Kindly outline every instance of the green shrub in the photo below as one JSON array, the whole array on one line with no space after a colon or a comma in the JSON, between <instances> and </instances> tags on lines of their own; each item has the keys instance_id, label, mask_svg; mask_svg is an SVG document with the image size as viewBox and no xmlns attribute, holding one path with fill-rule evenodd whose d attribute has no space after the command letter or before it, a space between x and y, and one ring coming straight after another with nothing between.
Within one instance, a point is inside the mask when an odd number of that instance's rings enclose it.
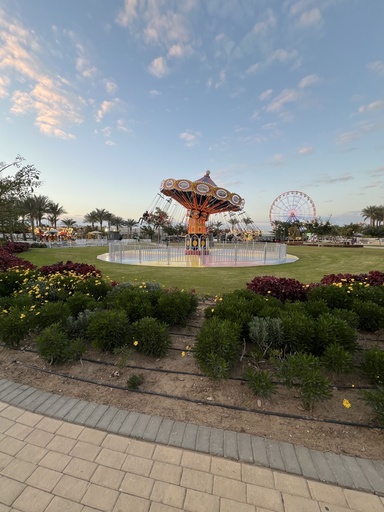
<instances>
[{"instance_id":1,"label":"green shrub","mask_svg":"<svg viewBox=\"0 0 384 512\"><path fill-rule=\"evenodd\" d=\"M248 387L252 390L254 394L262 398L270 398L277 391L277 387L268 371L257 370L257 369L251 367L247 367L244 373L244 377L247 383Z\"/></svg>"},{"instance_id":2,"label":"green shrub","mask_svg":"<svg viewBox=\"0 0 384 512\"><path fill-rule=\"evenodd\" d=\"M134 343L138 351L149 356L160 357L164 357L167 353L172 344L172 340L170 335L168 326L166 323L162 322L157 319L149 317L146 317L139 320L133 324L133 333L135 342Z\"/></svg>"},{"instance_id":3,"label":"green shrub","mask_svg":"<svg viewBox=\"0 0 384 512\"><path fill-rule=\"evenodd\" d=\"M349 326L354 329L358 329L359 323L359 318L357 314L353 311L352 310L340 309L333 309L331 312L334 316L342 320L346 321Z\"/></svg>"},{"instance_id":4,"label":"green shrub","mask_svg":"<svg viewBox=\"0 0 384 512\"><path fill-rule=\"evenodd\" d=\"M96 309L97 305L98 305L94 298L90 296L80 292L76 291L73 295L69 296L66 302L72 316L76 318L80 313L86 310L92 310Z\"/></svg>"},{"instance_id":5,"label":"green shrub","mask_svg":"<svg viewBox=\"0 0 384 512\"><path fill-rule=\"evenodd\" d=\"M309 301L308 301L304 303L306 312L308 315L314 319L316 319L321 315L325 313L329 313L330 311L325 300L323 299L314 300L316 299ZM345 311L347 310L342 310Z\"/></svg>"},{"instance_id":6,"label":"green shrub","mask_svg":"<svg viewBox=\"0 0 384 512\"><path fill-rule=\"evenodd\" d=\"M351 373L354 367L351 353L338 343L333 343L327 346L322 356L321 360L325 368L337 374L344 374Z\"/></svg>"},{"instance_id":7,"label":"green shrub","mask_svg":"<svg viewBox=\"0 0 384 512\"><path fill-rule=\"evenodd\" d=\"M215 317L206 320L196 338L197 341L194 348L194 354L198 365L203 372L205 374L212 379L219 379L228 378L230 372L239 356L241 341L241 329L240 325L227 319L223 320Z\"/></svg>"},{"instance_id":8,"label":"green shrub","mask_svg":"<svg viewBox=\"0 0 384 512\"><path fill-rule=\"evenodd\" d=\"M278 318L264 318L254 317L249 324L249 335L250 341L256 345L260 351L261 357L265 357L270 350L277 350L282 349L284 337L282 325L282 320Z\"/></svg>"},{"instance_id":9,"label":"green shrub","mask_svg":"<svg viewBox=\"0 0 384 512\"><path fill-rule=\"evenodd\" d=\"M185 325L188 318L196 311L198 303L197 297L193 294L184 292L177 290L170 290L160 296L155 309L155 317L171 325Z\"/></svg>"},{"instance_id":10,"label":"green shrub","mask_svg":"<svg viewBox=\"0 0 384 512\"><path fill-rule=\"evenodd\" d=\"M332 394L330 381L321 373L320 360L311 354L298 353L293 355L288 355L285 360L281 363L279 370L279 375L288 387L294 387L299 389L301 402L305 410L313 411L315 404L325 400L331 398Z\"/></svg>"},{"instance_id":11,"label":"green shrub","mask_svg":"<svg viewBox=\"0 0 384 512\"><path fill-rule=\"evenodd\" d=\"M2 310L0 314L0 340L8 347L16 347L27 337L33 325L34 312L24 308L13 307L11 308Z\"/></svg>"},{"instance_id":12,"label":"green shrub","mask_svg":"<svg viewBox=\"0 0 384 512\"><path fill-rule=\"evenodd\" d=\"M79 313L77 317L69 316L66 321L64 330L71 339L74 339L79 337L85 339L87 338L87 333L89 322L91 317L97 314L97 311L86 310Z\"/></svg>"},{"instance_id":13,"label":"green shrub","mask_svg":"<svg viewBox=\"0 0 384 512\"><path fill-rule=\"evenodd\" d=\"M248 326L253 317L258 316L258 312L265 306L265 299L249 290L235 290L234 292L222 295L223 297L216 299L215 305L207 308L205 311L205 317L208 318L216 317L220 319L235 322L241 326L241 334L243 338L248 339L249 333Z\"/></svg>"},{"instance_id":14,"label":"green shrub","mask_svg":"<svg viewBox=\"0 0 384 512\"><path fill-rule=\"evenodd\" d=\"M350 294L350 290L345 286L340 286L336 284L332 284L328 285L316 286L309 289L307 295L307 301L320 300L324 300L329 309L349 309L351 305L352 299Z\"/></svg>"},{"instance_id":15,"label":"green shrub","mask_svg":"<svg viewBox=\"0 0 384 512\"><path fill-rule=\"evenodd\" d=\"M37 336L36 341L37 349L39 356L50 364L57 364L80 359L86 350L85 342L80 338L71 340L67 337L66 333L61 330L60 324L56 323L47 327Z\"/></svg>"},{"instance_id":16,"label":"green shrub","mask_svg":"<svg viewBox=\"0 0 384 512\"><path fill-rule=\"evenodd\" d=\"M364 390L363 393L364 399L367 405L371 407L380 426L384 427L384 386L378 386L378 388L374 390Z\"/></svg>"},{"instance_id":17,"label":"green shrub","mask_svg":"<svg viewBox=\"0 0 384 512\"><path fill-rule=\"evenodd\" d=\"M299 311L283 311L281 315L284 337L284 342L286 349L286 353L303 352L311 352L314 350L315 322L311 317Z\"/></svg>"},{"instance_id":18,"label":"green shrub","mask_svg":"<svg viewBox=\"0 0 384 512\"><path fill-rule=\"evenodd\" d=\"M106 307L113 309L117 308L125 311L128 318L132 323L145 317L152 317L154 309L148 292L139 288L125 287L116 292L114 291L109 294L105 302Z\"/></svg>"},{"instance_id":19,"label":"green shrub","mask_svg":"<svg viewBox=\"0 0 384 512\"><path fill-rule=\"evenodd\" d=\"M116 309L117 310L100 310L90 317L87 329L87 336L96 348L104 352L113 352L116 347L120 347L132 341L132 327L124 311Z\"/></svg>"},{"instance_id":20,"label":"green shrub","mask_svg":"<svg viewBox=\"0 0 384 512\"><path fill-rule=\"evenodd\" d=\"M378 347L372 347L371 349L367 350L363 353L361 365L361 369L366 376L372 384L383 385L384 383L384 352Z\"/></svg>"},{"instance_id":21,"label":"green shrub","mask_svg":"<svg viewBox=\"0 0 384 512\"><path fill-rule=\"evenodd\" d=\"M6 297L12 294L20 289L24 283L30 279L34 278L37 273L35 270L25 269L14 269L12 270L8 270L0 273L0 297Z\"/></svg>"},{"instance_id":22,"label":"green shrub","mask_svg":"<svg viewBox=\"0 0 384 512\"><path fill-rule=\"evenodd\" d=\"M130 390L137 390L143 383L145 379L143 374L132 374L127 381L127 388Z\"/></svg>"},{"instance_id":23,"label":"green shrub","mask_svg":"<svg viewBox=\"0 0 384 512\"><path fill-rule=\"evenodd\" d=\"M357 332L348 325L347 322L336 317L330 313L325 313L317 319L315 327L315 342L314 353L317 355L321 355L328 346L335 343L339 344L347 351L352 352L356 350L357 346Z\"/></svg>"},{"instance_id":24,"label":"green shrub","mask_svg":"<svg viewBox=\"0 0 384 512\"><path fill-rule=\"evenodd\" d=\"M66 324L67 319L70 315L70 310L66 303L60 302L47 302L42 305L40 309L36 309L35 320L34 324L37 329L41 330L51 325L51 324L58 323L63 326Z\"/></svg>"},{"instance_id":25,"label":"green shrub","mask_svg":"<svg viewBox=\"0 0 384 512\"><path fill-rule=\"evenodd\" d=\"M374 332L379 330L384 327L384 307L379 306L373 302L369 301L365 302L359 300L355 300L352 304L352 310L358 315L359 319L359 328L366 331Z\"/></svg>"},{"instance_id":26,"label":"green shrub","mask_svg":"<svg viewBox=\"0 0 384 512\"><path fill-rule=\"evenodd\" d=\"M88 294L96 300L99 301L103 300L108 294L111 291L112 287L111 283L105 280L100 277L89 277L82 280L77 283L76 290L84 294Z\"/></svg>"}]
</instances>

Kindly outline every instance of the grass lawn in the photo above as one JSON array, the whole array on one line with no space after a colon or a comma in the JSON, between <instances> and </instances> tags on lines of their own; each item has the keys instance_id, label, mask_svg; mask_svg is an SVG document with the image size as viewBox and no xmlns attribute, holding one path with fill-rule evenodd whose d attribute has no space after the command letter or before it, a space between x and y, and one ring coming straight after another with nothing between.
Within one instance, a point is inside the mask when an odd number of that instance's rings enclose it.
<instances>
[{"instance_id":1,"label":"grass lawn","mask_svg":"<svg viewBox=\"0 0 384 512\"><path fill-rule=\"evenodd\" d=\"M312 282L318 282L324 275L334 273L366 273L372 270L384 271L384 249L344 248L323 247L289 246L287 252L299 258L295 263L279 265L236 268L188 268L137 266L103 262L97 259L97 255L107 252L108 247L57 248L47 249L32 249L20 256L39 266L52 264L61 261L81 262L95 265L102 273L104 277L108 276L112 279L119 282L130 281L145 281L158 282L168 287L174 286L186 290L195 289L197 293L214 295L242 288L256 276L270 275L294 278L306 284Z\"/></svg>"}]
</instances>

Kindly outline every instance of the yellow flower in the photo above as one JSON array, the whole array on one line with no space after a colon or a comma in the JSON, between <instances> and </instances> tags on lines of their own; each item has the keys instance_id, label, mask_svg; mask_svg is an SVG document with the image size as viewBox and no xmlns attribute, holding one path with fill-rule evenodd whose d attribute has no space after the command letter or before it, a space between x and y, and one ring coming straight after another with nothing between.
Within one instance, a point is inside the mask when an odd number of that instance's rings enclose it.
<instances>
[{"instance_id":1,"label":"yellow flower","mask_svg":"<svg viewBox=\"0 0 384 512\"><path fill-rule=\"evenodd\" d=\"M8 313L8 312L5 308L2 312L6 314Z\"/></svg>"},{"instance_id":2,"label":"yellow flower","mask_svg":"<svg viewBox=\"0 0 384 512\"><path fill-rule=\"evenodd\" d=\"M269 294L272 292L269 290L266 292Z\"/></svg>"},{"instance_id":3,"label":"yellow flower","mask_svg":"<svg viewBox=\"0 0 384 512\"><path fill-rule=\"evenodd\" d=\"M348 409L351 407L351 404L348 399L344 399L343 402L343 406Z\"/></svg>"},{"instance_id":4,"label":"yellow flower","mask_svg":"<svg viewBox=\"0 0 384 512\"><path fill-rule=\"evenodd\" d=\"M23 313L20 315L20 319L26 318L24 317L27 316Z\"/></svg>"},{"instance_id":5,"label":"yellow flower","mask_svg":"<svg viewBox=\"0 0 384 512\"><path fill-rule=\"evenodd\" d=\"M138 344L138 341L134 341L133 344L134 346L138 346L139 342Z\"/></svg>"},{"instance_id":6,"label":"yellow flower","mask_svg":"<svg viewBox=\"0 0 384 512\"><path fill-rule=\"evenodd\" d=\"M182 358L183 356L184 358L186 354L183 350L181 353Z\"/></svg>"},{"instance_id":7,"label":"yellow flower","mask_svg":"<svg viewBox=\"0 0 384 512\"><path fill-rule=\"evenodd\" d=\"M36 312L36 316L40 315L40 312Z\"/></svg>"},{"instance_id":8,"label":"yellow flower","mask_svg":"<svg viewBox=\"0 0 384 512\"><path fill-rule=\"evenodd\" d=\"M353 388L356 386L353 384L350 386Z\"/></svg>"},{"instance_id":9,"label":"yellow flower","mask_svg":"<svg viewBox=\"0 0 384 512\"><path fill-rule=\"evenodd\" d=\"M186 350L190 350L192 348L188 345L186 345Z\"/></svg>"},{"instance_id":10,"label":"yellow flower","mask_svg":"<svg viewBox=\"0 0 384 512\"><path fill-rule=\"evenodd\" d=\"M215 310L213 307L211 310L212 314Z\"/></svg>"}]
</instances>

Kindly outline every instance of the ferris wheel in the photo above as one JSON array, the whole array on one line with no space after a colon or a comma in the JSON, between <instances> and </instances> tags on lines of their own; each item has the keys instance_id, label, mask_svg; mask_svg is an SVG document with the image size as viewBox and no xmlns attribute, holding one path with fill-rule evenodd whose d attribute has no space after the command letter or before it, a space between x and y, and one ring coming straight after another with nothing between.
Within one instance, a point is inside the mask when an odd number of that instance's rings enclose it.
<instances>
[{"instance_id":1,"label":"ferris wheel","mask_svg":"<svg viewBox=\"0 0 384 512\"><path fill-rule=\"evenodd\" d=\"M272 203L269 214L269 218L272 225L277 221L292 223L296 221L303 222L311 221L316 219L316 207L312 199L305 193L298 191L289 191L281 194Z\"/></svg>"}]
</instances>

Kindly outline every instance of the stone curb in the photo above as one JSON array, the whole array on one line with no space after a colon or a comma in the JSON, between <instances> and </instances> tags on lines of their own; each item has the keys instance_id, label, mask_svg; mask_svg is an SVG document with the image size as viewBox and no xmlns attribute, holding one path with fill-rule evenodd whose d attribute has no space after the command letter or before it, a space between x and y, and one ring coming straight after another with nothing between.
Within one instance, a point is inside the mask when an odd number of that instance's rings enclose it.
<instances>
[{"instance_id":1,"label":"stone curb","mask_svg":"<svg viewBox=\"0 0 384 512\"><path fill-rule=\"evenodd\" d=\"M284 442L280 442L246 434L171 420L161 417L120 410L116 408L43 391L4 379L0 379L0 401L19 407L26 410L84 426L139 439L223 457L280 471L318 481L384 496L384 462L322 452Z\"/></svg>"}]
</instances>

